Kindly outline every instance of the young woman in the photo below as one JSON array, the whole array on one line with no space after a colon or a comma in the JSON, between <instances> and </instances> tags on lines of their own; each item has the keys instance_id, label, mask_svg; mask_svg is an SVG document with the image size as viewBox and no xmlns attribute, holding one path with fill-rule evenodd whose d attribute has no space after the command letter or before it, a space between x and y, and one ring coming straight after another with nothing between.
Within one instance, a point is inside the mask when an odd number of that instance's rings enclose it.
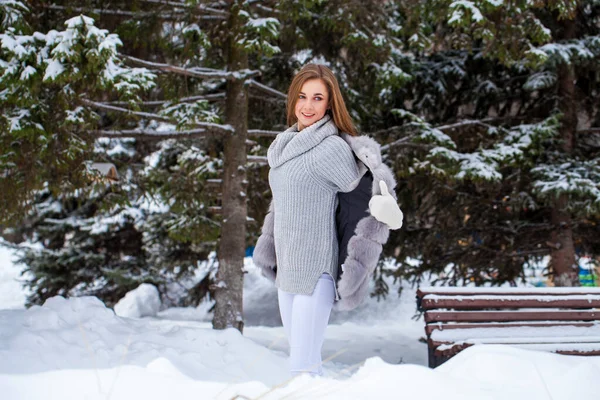
<instances>
[{"instance_id":1,"label":"young woman","mask_svg":"<svg viewBox=\"0 0 600 400\"><path fill-rule=\"evenodd\" d=\"M270 168L269 182L273 197L253 257L254 263L262 269L262 273L276 283L281 317L290 346L290 368L293 375L305 372L315 375L322 375L321 352L325 331L334 302L340 310L352 309L361 303L367 293L370 272L375 268L383 245L387 240L390 228L397 229L402 225L402 213L396 203L394 189L396 184L391 170L382 163L379 145L368 137L358 136L342 97L337 80L329 68L322 65L308 64L294 78L288 91L287 118L290 128L278 135L269 148L267 155Z\"/></svg>"}]
</instances>

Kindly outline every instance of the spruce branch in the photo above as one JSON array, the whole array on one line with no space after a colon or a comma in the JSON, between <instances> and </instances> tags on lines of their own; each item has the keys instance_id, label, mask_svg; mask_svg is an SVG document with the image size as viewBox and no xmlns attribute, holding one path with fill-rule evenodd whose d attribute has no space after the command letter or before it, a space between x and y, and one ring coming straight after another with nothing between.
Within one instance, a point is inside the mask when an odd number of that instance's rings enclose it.
<instances>
[{"instance_id":1,"label":"spruce branch","mask_svg":"<svg viewBox=\"0 0 600 400\"><path fill-rule=\"evenodd\" d=\"M109 111L113 111L157 120L174 124L178 123L170 118L162 116L157 114L145 112L135 111L119 107L93 101L85 99L81 99L81 102L86 105L94 108L103 109ZM206 131L205 135L212 134L229 134L234 133L234 129L229 125L223 125L212 123L194 122L193 125Z\"/></svg>"},{"instance_id":2,"label":"spruce branch","mask_svg":"<svg viewBox=\"0 0 600 400\"><path fill-rule=\"evenodd\" d=\"M136 103L142 106L153 107L160 107L168 103L174 104L175 103L180 103L195 102L199 100L214 101L221 101L225 100L225 93L217 93L213 94L193 96L172 100L166 100L144 101ZM103 102L103 104L118 106L127 106L131 103L124 101L111 101L109 102Z\"/></svg>"},{"instance_id":3,"label":"spruce branch","mask_svg":"<svg viewBox=\"0 0 600 400\"><path fill-rule=\"evenodd\" d=\"M259 156L249 155L247 157L247 161L261 164L267 164L268 162L267 157L263 156Z\"/></svg>"},{"instance_id":4,"label":"spruce branch","mask_svg":"<svg viewBox=\"0 0 600 400\"><path fill-rule=\"evenodd\" d=\"M258 90L275 97L285 100L287 99L287 95L281 92L266 85L260 83L252 79L250 79L246 82L248 82L249 86L251 89L253 88Z\"/></svg>"},{"instance_id":5,"label":"spruce branch","mask_svg":"<svg viewBox=\"0 0 600 400\"><path fill-rule=\"evenodd\" d=\"M174 138L176 139L204 137L215 133L202 128L199 129L177 131L164 131L142 130L93 130L89 132L95 136L101 137L118 138L154 139L159 140Z\"/></svg>"},{"instance_id":6,"label":"spruce branch","mask_svg":"<svg viewBox=\"0 0 600 400\"><path fill-rule=\"evenodd\" d=\"M208 13L225 18L229 16L228 12L214 8L201 4L194 5L183 2L163 0L141 0L142 2L147 3L153 4L164 5L201 11L202 12Z\"/></svg>"},{"instance_id":7,"label":"spruce branch","mask_svg":"<svg viewBox=\"0 0 600 400\"><path fill-rule=\"evenodd\" d=\"M462 120L464 121L457 122L452 124L444 125L434 128L442 131L447 130L455 129L467 126L471 126L476 125L481 126L487 128L495 128L494 126L486 123L481 120Z\"/></svg>"},{"instance_id":8,"label":"spruce branch","mask_svg":"<svg viewBox=\"0 0 600 400\"><path fill-rule=\"evenodd\" d=\"M144 60L134 57L125 55L121 55L122 58L129 61L143 66L147 68L156 69L181 75L203 79L215 79L238 80L246 80L256 76L260 75L260 71L245 70L230 72L205 68L184 68L168 64L152 62Z\"/></svg>"},{"instance_id":9,"label":"spruce branch","mask_svg":"<svg viewBox=\"0 0 600 400\"><path fill-rule=\"evenodd\" d=\"M46 4L41 6L50 10L71 11L77 13L91 13L101 15L109 15L125 17L144 18L153 16L157 14L157 11L129 11L114 9L102 9L96 8L92 9L80 7L72 7L53 4ZM162 19L167 20L166 15L172 15L185 16L189 14L189 10L185 9L171 9L171 10L163 12ZM226 20L228 16L218 15L202 14L195 17L204 20Z\"/></svg>"},{"instance_id":10,"label":"spruce branch","mask_svg":"<svg viewBox=\"0 0 600 400\"><path fill-rule=\"evenodd\" d=\"M275 131L261 130L257 129L255 130L248 130L248 135L254 137L270 137L274 138L276 135L280 133L281 132Z\"/></svg>"}]
</instances>

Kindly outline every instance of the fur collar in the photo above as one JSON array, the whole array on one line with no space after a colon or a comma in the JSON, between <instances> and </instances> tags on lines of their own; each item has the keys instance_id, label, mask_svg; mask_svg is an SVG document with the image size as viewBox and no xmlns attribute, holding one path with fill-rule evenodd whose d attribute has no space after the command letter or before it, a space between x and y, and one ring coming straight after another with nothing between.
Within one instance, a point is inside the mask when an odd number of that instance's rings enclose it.
<instances>
[{"instance_id":1,"label":"fur collar","mask_svg":"<svg viewBox=\"0 0 600 400\"><path fill-rule=\"evenodd\" d=\"M344 266L337 287L340 298L335 305L336 310L352 310L361 304L368 295L369 291L369 283L376 267L383 247L389 237L389 227L375 219L372 215L368 214L361 219L357 224L347 227L354 235L347 241L347 255L344 260L339 260ZM373 178L372 182L371 195L381 194L379 181L383 180L387 184L390 194L397 200L395 191L396 183L393 172L382 160L380 145L373 139L366 136L352 136L344 133L340 136L348 143L356 156L369 170L372 174ZM364 208L368 208L368 203L364 203ZM352 196L353 192L347 194Z\"/></svg>"},{"instance_id":2,"label":"fur collar","mask_svg":"<svg viewBox=\"0 0 600 400\"><path fill-rule=\"evenodd\" d=\"M393 197L396 198L394 190L396 186L396 182L391 171L388 166L383 163L382 158L381 147L379 143L372 138L367 136L353 136L346 133L341 133L341 136L349 145L356 156L371 172L374 178L372 192L373 195L380 194L379 180L384 180Z\"/></svg>"}]
</instances>

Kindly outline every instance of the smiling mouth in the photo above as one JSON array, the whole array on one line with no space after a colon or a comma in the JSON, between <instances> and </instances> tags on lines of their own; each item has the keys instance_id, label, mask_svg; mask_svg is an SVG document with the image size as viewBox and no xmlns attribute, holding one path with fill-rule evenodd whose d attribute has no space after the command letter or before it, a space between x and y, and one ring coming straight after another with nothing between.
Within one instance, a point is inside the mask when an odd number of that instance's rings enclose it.
<instances>
[{"instance_id":1,"label":"smiling mouth","mask_svg":"<svg viewBox=\"0 0 600 400\"><path fill-rule=\"evenodd\" d=\"M315 114L309 114L301 113L304 117L309 118L313 117Z\"/></svg>"}]
</instances>

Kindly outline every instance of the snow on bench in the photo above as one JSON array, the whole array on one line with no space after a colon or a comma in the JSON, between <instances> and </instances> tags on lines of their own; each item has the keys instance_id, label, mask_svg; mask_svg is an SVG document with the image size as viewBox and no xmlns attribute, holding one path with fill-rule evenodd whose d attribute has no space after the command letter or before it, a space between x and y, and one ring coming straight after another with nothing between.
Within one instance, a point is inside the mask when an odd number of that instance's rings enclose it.
<instances>
[{"instance_id":1,"label":"snow on bench","mask_svg":"<svg viewBox=\"0 0 600 400\"><path fill-rule=\"evenodd\" d=\"M431 294L462 294L466 295L499 294L515 295L518 294L533 294L540 295L544 294L551 295L578 294L593 294L600 295L600 287L545 287L523 288L489 287L424 287L418 290Z\"/></svg>"},{"instance_id":2,"label":"snow on bench","mask_svg":"<svg viewBox=\"0 0 600 400\"><path fill-rule=\"evenodd\" d=\"M434 368L465 348L477 344L503 344L564 354L581 355L600 355L600 288L477 288L436 287L419 289L417 293L418 308L425 313L426 330L429 352L429 365Z\"/></svg>"},{"instance_id":3,"label":"snow on bench","mask_svg":"<svg viewBox=\"0 0 600 400\"><path fill-rule=\"evenodd\" d=\"M555 343L499 343L502 344L510 344L511 346L529 350L533 350L551 352L567 355L577 355L581 356L600 355L598 352L598 343L569 343L557 342ZM450 345L440 345L438 351L449 358L465 348L475 344L480 344L484 342L474 343L459 343L461 342ZM485 342L485 344L496 344L489 342ZM460 350L456 351L458 347Z\"/></svg>"}]
</instances>

